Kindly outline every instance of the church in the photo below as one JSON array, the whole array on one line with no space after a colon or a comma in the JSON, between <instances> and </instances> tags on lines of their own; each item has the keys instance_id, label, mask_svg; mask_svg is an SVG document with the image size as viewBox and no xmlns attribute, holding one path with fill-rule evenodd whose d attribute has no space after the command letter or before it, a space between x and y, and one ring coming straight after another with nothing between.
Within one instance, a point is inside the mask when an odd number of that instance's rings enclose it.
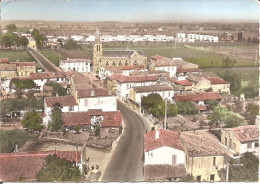
<instances>
[{"instance_id":1,"label":"church","mask_svg":"<svg viewBox=\"0 0 260 184\"><path fill-rule=\"evenodd\" d=\"M93 47L93 68L95 73L98 74L99 68L102 67L109 66L114 67L129 66L140 65L147 66L147 58L146 54L142 51L138 50L107 50L103 51L102 44L98 35L96 35L96 38L95 43Z\"/></svg>"}]
</instances>

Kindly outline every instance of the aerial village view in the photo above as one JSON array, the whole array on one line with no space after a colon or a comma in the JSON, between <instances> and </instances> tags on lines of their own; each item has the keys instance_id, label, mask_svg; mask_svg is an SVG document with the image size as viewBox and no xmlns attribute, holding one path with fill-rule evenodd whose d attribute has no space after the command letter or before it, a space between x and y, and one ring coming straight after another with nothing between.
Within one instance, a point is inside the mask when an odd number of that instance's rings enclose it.
<instances>
[{"instance_id":1,"label":"aerial village view","mask_svg":"<svg viewBox=\"0 0 260 184\"><path fill-rule=\"evenodd\" d=\"M198 0L181 1L177 0L142 0L138 1L122 0L67 0L55 1L1 0L1 34L0 38L1 82L0 164L0 182L258 182L259 178L259 16L257 0L214 0L210 1Z\"/></svg>"}]
</instances>

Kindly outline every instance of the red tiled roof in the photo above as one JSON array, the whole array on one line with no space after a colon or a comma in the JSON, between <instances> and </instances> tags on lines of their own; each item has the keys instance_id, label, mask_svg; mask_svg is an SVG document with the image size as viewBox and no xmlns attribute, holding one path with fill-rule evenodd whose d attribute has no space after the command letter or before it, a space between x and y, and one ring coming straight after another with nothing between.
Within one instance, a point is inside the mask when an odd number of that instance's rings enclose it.
<instances>
[{"instance_id":1,"label":"red tiled roof","mask_svg":"<svg viewBox=\"0 0 260 184\"><path fill-rule=\"evenodd\" d=\"M205 106L201 105L197 105L198 110L201 111L207 110L207 108Z\"/></svg>"},{"instance_id":2,"label":"red tiled roof","mask_svg":"<svg viewBox=\"0 0 260 184\"><path fill-rule=\"evenodd\" d=\"M116 80L122 83L133 82L142 82L153 81L157 81L159 78L159 76L154 75L156 76L125 76L118 74L119 75L114 75L107 77L113 80Z\"/></svg>"},{"instance_id":3,"label":"red tiled roof","mask_svg":"<svg viewBox=\"0 0 260 184\"><path fill-rule=\"evenodd\" d=\"M77 103L74 97L72 96L61 96L57 97L46 97L45 100L47 107L52 107L54 104L59 103L64 107L65 106L76 106L77 104Z\"/></svg>"},{"instance_id":4,"label":"red tiled roof","mask_svg":"<svg viewBox=\"0 0 260 184\"><path fill-rule=\"evenodd\" d=\"M11 64L1 63L0 66L0 71L16 71L16 65L15 64Z\"/></svg>"},{"instance_id":5,"label":"red tiled roof","mask_svg":"<svg viewBox=\"0 0 260 184\"><path fill-rule=\"evenodd\" d=\"M35 62L12 62L9 64L15 64L19 66L36 66Z\"/></svg>"},{"instance_id":6,"label":"red tiled roof","mask_svg":"<svg viewBox=\"0 0 260 184\"><path fill-rule=\"evenodd\" d=\"M244 142L255 141L259 140L259 131L258 126L250 125L246 125L248 126L241 126L233 128L228 129L231 130L236 136L239 140L240 142Z\"/></svg>"},{"instance_id":7,"label":"red tiled roof","mask_svg":"<svg viewBox=\"0 0 260 184\"><path fill-rule=\"evenodd\" d=\"M175 98L177 101L202 101L213 100L217 100L222 99L222 97L219 93L215 92L204 92L206 93L197 94L181 95L176 95Z\"/></svg>"},{"instance_id":8,"label":"red tiled roof","mask_svg":"<svg viewBox=\"0 0 260 184\"><path fill-rule=\"evenodd\" d=\"M228 82L220 78L205 78L210 81L212 85L223 84L230 84Z\"/></svg>"},{"instance_id":9,"label":"red tiled roof","mask_svg":"<svg viewBox=\"0 0 260 184\"><path fill-rule=\"evenodd\" d=\"M159 54L156 55L152 57L151 58L151 59L156 60L161 59L165 56L157 55Z\"/></svg>"},{"instance_id":10,"label":"red tiled roof","mask_svg":"<svg viewBox=\"0 0 260 184\"><path fill-rule=\"evenodd\" d=\"M144 69L144 65L138 65L134 66L121 66L121 69L124 70L129 70L140 69Z\"/></svg>"},{"instance_id":11,"label":"red tiled roof","mask_svg":"<svg viewBox=\"0 0 260 184\"><path fill-rule=\"evenodd\" d=\"M62 114L63 121L63 125L66 126L71 126L84 125L88 125L90 124L90 120L88 112L66 112Z\"/></svg>"},{"instance_id":12,"label":"red tiled roof","mask_svg":"<svg viewBox=\"0 0 260 184\"><path fill-rule=\"evenodd\" d=\"M9 60L6 58L2 58L1 61L1 63L9 63Z\"/></svg>"},{"instance_id":13,"label":"red tiled roof","mask_svg":"<svg viewBox=\"0 0 260 184\"><path fill-rule=\"evenodd\" d=\"M47 152L33 152L19 153L15 153L1 154L0 157L0 177L2 181L6 182L10 182L19 181L19 178L22 177L27 181L31 181L36 180L38 174L42 168L43 168L46 161L47 156L56 154L55 151L49 151ZM69 161L80 161L81 155L81 153L76 154L76 151L56 151L57 158L65 159ZM76 155L78 155L78 157L76 160Z\"/></svg>"},{"instance_id":14,"label":"red tiled roof","mask_svg":"<svg viewBox=\"0 0 260 184\"><path fill-rule=\"evenodd\" d=\"M78 73L73 71L70 71L66 72L59 72L51 73L53 72L43 73L30 73L30 78L31 80L44 79L62 78L64 78L72 76L75 74L76 74Z\"/></svg>"},{"instance_id":15,"label":"red tiled roof","mask_svg":"<svg viewBox=\"0 0 260 184\"><path fill-rule=\"evenodd\" d=\"M199 68L189 68L185 69L181 68L178 68L177 71L177 73L181 73L192 72L200 72L203 71Z\"/></svg>"},{"instance_id":16,"label":"red tiled roof","mask_svg":"<svg viewBox=\"0 0 260 184\"><path fill-rule=\"evenodd\" d=\"M109 96L109 91L106 89L96 88L92 88L94 89L83 89L77 90L78 97L81 98L88 97L92 97L91 93L94 92L93 95L93 97L102 96Z\"/></svg>"},{"instance_id":17,"label":"red tiled roof","mask_svg":"<svg viewBox=\"0 0 260 184\"><path fill-rule=\"evenodd\" d=\"M190 81L186 80L182 80L181 81L177 81L173 82L183 86L192 86L192 83Z\"/></svg>"},{"instance_id":18,"label":"red tiled roof","mask_svg":"<svg viewBox=\"0 0 260 184\"><path fill-rule=\"evenodd\" d=\"M82 59L69 59L61 61L64 63L80 63L78 62L86 63L84 62L89 63L91 62L91 60L83 59Z\"/></svg>"},{"instance_id":19,"label":"red tiled roof","mask_svg":"<svg viewBox=\"0 0 260 184\"><path fill-rule=\"evenodd\" d=\"M122 124L122 116L120 111L112 111L110 112L103 112L104 120L101 124L101 127L120 127Z\"/></svg>"},{"instance_id":20,"label":"red tiled roof","mask_svg":"<svg viewBox=\"0 0 260 184\"><path fill-rule=\"evenodd\" d=\"M145 152L146 152L162 147L166 146L181 150L183 151L184 150L180 142L179 137L179 133L173 131L161 129L159 130L159 138L156 139L155 137L156 131L150 131L149 133L145 134Z\"/></svg>"},{"instance_id":21,"label":"red tiled roof","mask_svg":"<svg viewBox=\"0 0 260 184\"><path fill-rule=\"evenodd\" d=\"M91 120L91 116L103 116L104 118L103 122L101 122L101 127L120 127L122 124L122 119L121 112L119 111L104 112L100 109L93 109L86 112L66 112L62 114L63 120L63 124L66 126L88 125L89 125Z\"/></svg>"}]
</instances>

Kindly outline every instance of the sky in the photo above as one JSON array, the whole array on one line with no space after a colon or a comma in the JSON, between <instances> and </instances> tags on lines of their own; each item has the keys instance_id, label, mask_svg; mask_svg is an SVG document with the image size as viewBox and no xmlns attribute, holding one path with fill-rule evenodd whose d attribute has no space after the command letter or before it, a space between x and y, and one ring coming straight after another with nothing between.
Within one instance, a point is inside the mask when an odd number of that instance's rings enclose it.
<instances>
[{"instance_id":1,"label":"sky","mask_svg":"<svg viewBox=\"0 0 260 184\"><path fill-rule=\"evenodd\" d=\"M82 21L86 22L109 21L136 22L179 22L186 21L190 22L197 21L231 21L258 22L258 0L2 0L1 7L1 16L2 20L32 20L55 21Z\"/></svg>"}]
</instances>

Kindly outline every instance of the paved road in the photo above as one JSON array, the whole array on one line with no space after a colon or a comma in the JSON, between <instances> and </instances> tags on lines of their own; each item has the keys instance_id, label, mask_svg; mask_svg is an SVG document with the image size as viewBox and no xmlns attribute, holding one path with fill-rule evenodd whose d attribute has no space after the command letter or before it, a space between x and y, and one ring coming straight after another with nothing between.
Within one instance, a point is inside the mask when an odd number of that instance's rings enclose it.
<instances>
[{"instance_id":1,"label":"paved road","mask_svg":"<svg viewBox=\"0 0 260 184\"><path fill-rule=\"evenodd\" d=\"M32 56L39 62L40 62L43 67L44 68L46 72L55 72L57 71L56 67L52 65L48 59L44 57L36 51L31 49L28 51L31 52Z\"/></svg>"},{"instance_id":2,"label":"paved road","mask_svg":"<svg viewBox=\"0 0 260 184\"><path fill-rule=\"evenodd\" d=\"M106 182L126 182L143 181L143 150L144 132L146 131L145 127L147 126L145 121L134 112L127 107L123 104L119 102L118 104L118 108L122 113L125 124L125 131L121 138L113 155L108 165L104 174L103 181Z\"/></svg>"}]
</instances>

